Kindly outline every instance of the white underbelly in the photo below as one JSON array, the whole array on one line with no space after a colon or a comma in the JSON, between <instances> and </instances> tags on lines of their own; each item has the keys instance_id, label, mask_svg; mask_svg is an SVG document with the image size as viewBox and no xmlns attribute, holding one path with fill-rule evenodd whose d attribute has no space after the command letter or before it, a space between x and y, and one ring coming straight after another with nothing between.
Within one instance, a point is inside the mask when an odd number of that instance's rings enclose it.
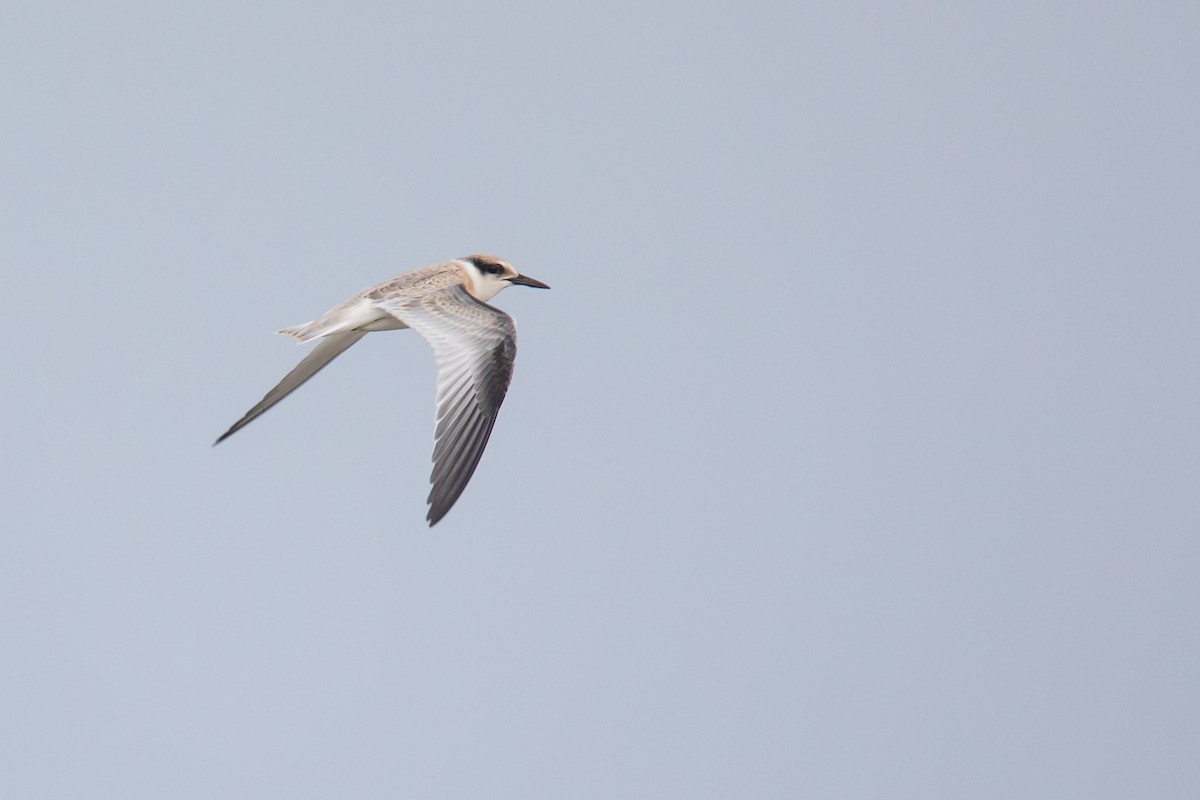
<instances>
[{"instance_id":1,"label":"white underbelly","mask_svg":"<svg viewBox=\"0 0 1200 800\"><path fill-rule=\"evenodd\" d=\"M371 331L379 331L403 329L408 328L408 326L394 317L388 316L376 319L359 327L358 330Z\"/></svg>"}]
</instances>

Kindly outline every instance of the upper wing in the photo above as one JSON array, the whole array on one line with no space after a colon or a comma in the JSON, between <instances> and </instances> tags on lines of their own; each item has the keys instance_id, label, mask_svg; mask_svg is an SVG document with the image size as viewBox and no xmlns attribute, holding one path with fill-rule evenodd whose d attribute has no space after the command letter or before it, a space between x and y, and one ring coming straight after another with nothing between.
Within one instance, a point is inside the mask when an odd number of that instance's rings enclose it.
<instances>
[{"instance_id":1,"label":"upper wing","mask_svg":"<svg viewBox=\"0 0 1200 800\"><path fill-rule=\"evenodd\" d=\"M214 445L226 439L269 409L309 379L335 358L364 336L366 331L355 331L327 335L257 404L251 409L227 431L217 439Z\"/></svg>"},{"instance_id":2,"label":"upper wing","mask_svg":"<svg viewBox=\"0 0 1200 800\"><path fill-rule=\"evenodd\" d=\"M459 284L410 298L389 298L376 301L379 307L396 317L423 336L432 346L438 364L435 441L427 520L431 526L437 523L451 508L464 490L480 460L511 379L516 349L516 325L508 315L474 298Z\"/></svg>"}]
</instances>

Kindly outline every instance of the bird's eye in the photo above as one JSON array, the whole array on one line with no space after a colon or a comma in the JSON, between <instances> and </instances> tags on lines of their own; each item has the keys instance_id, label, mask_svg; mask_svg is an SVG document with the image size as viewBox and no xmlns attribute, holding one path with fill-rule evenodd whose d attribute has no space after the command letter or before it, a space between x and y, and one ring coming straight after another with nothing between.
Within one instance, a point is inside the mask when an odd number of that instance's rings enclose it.
<instances>
[{"instance_id":1,"label":"bird's eye","mask_svg":"<svg viewBox=\"0 0 1200 800\"><path fill-rule=\"evenodd\" d=\"M471 263L478 269L480 273L490 275L502 275L504 272L504 267L502 264L481 259L470 259Z\"/></svg>"}]
</instances>

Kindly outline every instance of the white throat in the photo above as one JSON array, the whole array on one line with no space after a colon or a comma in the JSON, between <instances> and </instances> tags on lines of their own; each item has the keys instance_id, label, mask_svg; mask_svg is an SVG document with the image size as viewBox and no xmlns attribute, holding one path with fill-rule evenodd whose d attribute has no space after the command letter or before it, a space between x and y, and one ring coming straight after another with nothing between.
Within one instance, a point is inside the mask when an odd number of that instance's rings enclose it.
<instances>
[{"instance_id":1,"label":"white throat","mask_svg":"<svg viewBox=\"0 0 1200 800\"><path fill-rule=\"evenodd\" d=\"M487 302L502 290L510 285L508 281L498 276L482 273L474 264L459 259L457 263L461 265L467 278L466 287L473 297L483 302Z\"/></svg>"}]
</instances>

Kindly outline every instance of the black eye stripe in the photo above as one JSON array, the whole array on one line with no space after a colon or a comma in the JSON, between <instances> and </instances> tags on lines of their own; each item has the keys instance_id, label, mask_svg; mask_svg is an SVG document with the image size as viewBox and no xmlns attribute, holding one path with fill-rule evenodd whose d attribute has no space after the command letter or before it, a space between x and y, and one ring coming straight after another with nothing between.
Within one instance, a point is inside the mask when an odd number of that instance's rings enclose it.
<instances>
[{"instance_id":1,"label":"black eye stripe","mask_svg":"<svg viewBox=\"0 0 1200 800\"><path fill-rule=\"evenodd\" d=\"M502 274L504 270L502 266L493 262L485 261L478 259L471 259L471 263L475 265L482 273L497 275Z\"/></svg>"}]
</instances>

